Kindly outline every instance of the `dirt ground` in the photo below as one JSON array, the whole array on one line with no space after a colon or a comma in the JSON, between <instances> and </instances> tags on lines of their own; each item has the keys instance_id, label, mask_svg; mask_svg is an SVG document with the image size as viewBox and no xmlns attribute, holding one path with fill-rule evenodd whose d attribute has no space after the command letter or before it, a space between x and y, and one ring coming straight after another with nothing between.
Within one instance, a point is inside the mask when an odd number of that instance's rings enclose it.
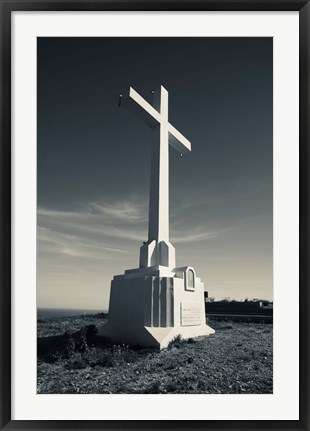
<instances>
[{"instance_id":1,"label":"dirt ground","mask_svg":"<svg viewBox=\"0 0 310 431\"><path fill-rule=\"evenodd\" d=\"M273 392L273 356L272 351L273 341L273 329L271 324L219 322L211 320L207 323L217 331L211 336L185 340L177 339L167 348L160 351L123 345L111 345L96 336L96 327L104 322L105 315L87 316L38 320L38 341L37 392L41 394L53 393L78 394L122 394L179 394L265 394Z\"/></svg>"}]
</instances>

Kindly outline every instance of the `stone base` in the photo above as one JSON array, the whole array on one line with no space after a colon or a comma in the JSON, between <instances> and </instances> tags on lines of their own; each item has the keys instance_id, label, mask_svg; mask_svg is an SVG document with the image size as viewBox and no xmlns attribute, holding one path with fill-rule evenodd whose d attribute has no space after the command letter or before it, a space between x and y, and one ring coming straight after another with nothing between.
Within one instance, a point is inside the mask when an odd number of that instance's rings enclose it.
<instances>
[{"instance_id":1,"label":"stone base","mask_svg":"<svg viewBox=\"0 0 310 431\"><path fill-rule=\"evenodd\" d=\"M126 327L120 324L107 322L107 324L103 325L99 330L99 335L107 338L115 343L122 343L134 346L153 347L161 349L167 347L169 343L179 336L184 339L194 338L200 336L206 336L214 333L215 331L207 325L180 327L169 327L165 328L159 327L144 327L137 325L127 325Z\"/></svg>"},{"instance_id":2,"label":"stone base","mask_svg":"<svg viewBox=\"0 0 310 431\"><path fill-rule=\"evenodd\" d=\"M184 339L213 334L214 330L205 324L204 286L191 267L186 267L170 269L162 266L143 268L126 271L124 275L115 276L112 282L111 287L108 322L99 329L99 335L109 338L112 342L125 344L163 348L171 341L178 336Z\"/></svg>"}]
</instances>

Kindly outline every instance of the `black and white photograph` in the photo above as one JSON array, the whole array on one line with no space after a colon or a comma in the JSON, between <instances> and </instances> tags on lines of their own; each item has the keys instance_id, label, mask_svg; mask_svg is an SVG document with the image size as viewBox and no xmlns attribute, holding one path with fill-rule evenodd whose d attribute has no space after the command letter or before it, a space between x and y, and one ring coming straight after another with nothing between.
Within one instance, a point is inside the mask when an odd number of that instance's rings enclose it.
<instances>
[{"instance_id":1,"label":"black and white photograph","mask_svg":"<svg viewBox=\"0 0 310 431\"><path fill-rule=\"evenodd\" d=\"M37 394L273 394L273 307L278 307L273 302L273 37L37 37Z\"/></svg>"}]
</instances>

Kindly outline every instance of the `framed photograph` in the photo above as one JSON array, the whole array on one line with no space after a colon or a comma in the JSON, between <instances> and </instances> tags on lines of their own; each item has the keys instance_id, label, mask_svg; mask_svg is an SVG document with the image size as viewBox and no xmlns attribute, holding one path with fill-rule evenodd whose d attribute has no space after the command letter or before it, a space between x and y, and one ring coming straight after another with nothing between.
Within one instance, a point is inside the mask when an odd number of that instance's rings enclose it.
<instances>
[{"instance_id":1,"label":"framed photograph","mask_svg":"<svg viewBox=\"0 0 310 431\"><path fill-rule=\"evenodd\" d=\"M41 2L1 1L2 44L1 227L1 429L124 429L131 428L278 429L309 429L308 412L308 303L308 147L309 1L179 2Z\"/></svg>"}]
</instances>

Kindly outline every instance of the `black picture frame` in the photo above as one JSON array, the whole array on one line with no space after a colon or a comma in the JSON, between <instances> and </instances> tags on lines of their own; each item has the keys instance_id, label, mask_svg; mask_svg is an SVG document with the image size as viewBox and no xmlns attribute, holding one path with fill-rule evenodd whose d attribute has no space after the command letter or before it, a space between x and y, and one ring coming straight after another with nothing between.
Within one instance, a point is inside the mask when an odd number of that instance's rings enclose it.
<instances>
[{"instance_id":1,"label":"black picture frame","mask_svg":"<svg viewBox=\"0 0 310 431\"><path fill-rule=\"evenodd\" d=\"M309 217L308 213L309 197L308 185L309 165L308 145L309 139L309 24L310 13L309 1L297 0L204 0L197 1L183 0L113 0L72 1L50 0L25 0L21 1L7 0L0 0L1 26L1 122L0 126L1 134L0 156L1 162L1 249L0 271L1 277L0 302L1 311L0 354L0 418L1 430L31 430L40 429L44 430L127 429L175 429L240 430L281 430L309 430L309 320L309 250L308 231ZM299 409L300 419L296 421L275 420L271 421L154 421L93 421L25 420L17 421L11 420L11 243L11 37L11 13L15 11L109 11L107 10L120 11L269 11L298 11L300 30L299 62L300 74L299 102L300 112L299 122L300 182L300 268L299 312L300 336L300 371L299 384L300 405Z\"/></svg>"}]
</instances>

